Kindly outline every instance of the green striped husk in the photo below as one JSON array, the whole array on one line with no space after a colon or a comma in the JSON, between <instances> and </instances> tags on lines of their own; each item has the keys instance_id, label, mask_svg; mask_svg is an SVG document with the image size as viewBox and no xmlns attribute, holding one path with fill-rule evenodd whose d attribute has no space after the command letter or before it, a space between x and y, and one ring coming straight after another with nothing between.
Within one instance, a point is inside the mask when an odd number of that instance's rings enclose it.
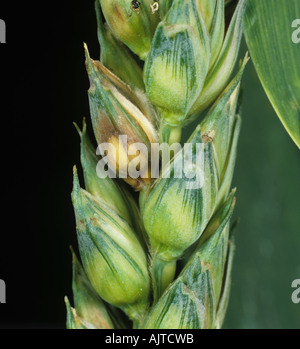
<instances>
[{"instance_id":1,"label":"green striped husk","mask_svg":"<svg viewBox=\"0 0 300 349\"><path fill-rule=\"evenodd\" d=\"M74 182L72 194L72 200L75 213L77 234L80 256L86 273L93 287L101 298L108 303L121 309L135 322L139 322L143 317L149 306L150 284L150 279L147 268L147 258L142 245L131 226L115 212L97 198L81 188L79 182L76 168L74 168Z\"/></svg>"},{"instance_id":2,"label":"green striped husk","mask_svg":"<svg viewBox=\"0 0 300 349\"><path fill-rule=\"evenodd\" d=\"M74 329L110 328L183 329L221 328L226 312L229 297L233 249L230 222L235 204L235 190L230 192L241 122L239 106L240 83L248 57L243 60L234 79L227 85L235 64L241 37L242 22L246 1L202 0L160 0L156 9L151 0L142 0L135 2L120 0L96 0L99 42L101 46L100 62L91 60L85 44L86 65L91 85L88 93L94 134L97 142L110 142L120 135L125 135L133 142L142 142L148 148L159 139L157 124L161 125L161 139L166 139L172 144L181 138L181 126L193 119L204 108L211 107L186 144L162 170L157 180L150 179L137 184L131 177L123 180L141 193L135 193L118 178L105 178L104 169L98 166L99 157L95 155L95 149L87 134L85 120L81 131L76 125L81 141L81 161L85 186L81 189L75 166L72 198L75 214L80 263L73 251L73 280L72 284L74 308L66 296L67 328ZM225 11L237 4L229 17L231 21L225 34ZM166 93L154 85L157 81L167 85ZM175 114L175 124L169 122ZM176 112L167 113L172 106ZM145 63L132 54L130 50L141 58ZM130 160L119 157L119 162ZM136 199L139 195L139 207Z\"/></svg>"},{"instance_id":3,"label":"green striped husk","mask_svg":"<svg viewBox=\"0 0 300 349\"><path fill-rule=\"evenodd\" d=\"M143 75L142 70L138 63L134 58L129 49L119 40L114 36L108 25L103 23L101 16L101 9L100 5L99 0L95 0L95 6L97 18L98 30L98 38L101 49L100 62L106 67L126 83L134 87L144 90Z\"/></svg>"},{"instance_id":4,"label":"green striped husk","mask_svg":"<svg viewBox=\"0 0 300 349\"><path fill-rule=\"evenodd\" d=\"M127 214L128 205L121 195L118 200L121 210L111 201L103 202L102 196L107 194L104 186L101 190L102 183L93 182L88 174L96 162L90 151L92 147L86 136L86 127L81 132L81 156L86 185L97 197L80 188L75 170L73 197L73 203L76 215L79 250L87 276L99 296L112 306L120 308L133 320L135 328L211 328L220 327L226 310L229 286L221 290L221 284L228 285L224 280L228 277L232 259L229 247L229 219L232 213L234 193L227 197L231 184L240 124L238 112L238 98L241 78L248 58L246 57L236 76L188 141L196 149L199 144L203 146L201 159L204 172L204 185L197 189L186 189L185 185L189 183L190 178L174 178L174 169L177 161L182 161L178 153L163 173L170 172L170 178L163 178L163 174L148 192L142 193L140 203L141 212L148 239L148 248L151 254L151 264L153 300L151 308L149 278L141 236L133 232L131 218ZM95 325L81 318L66 299L69 328L90 328ZM200 245L190 257L180 276L172 283L176 269L176 262L198 240ZM158 313L167 313L164 317L156 318ZM218 246L212 252L211 244ZM143 293L138 296L140 288L144 288ZM224 238L219 239L220 229ZM193 154L192 163L196 162ZM216 241L223 241L221 246ZM141 269L140 276L136 269ZM125 207L126 214L121 213ZM110 178L107 184L112 185ZM92 188L99 185L98 190ZM201 292L197 291L200 285Z\"/></svg>"},{"instance_id":5,"label":"green striped husk","mask_svg":"<svg viewBox=\"0 0 300 349\"><path fill-rule=\"evenodd\" d=\"M154 36L152 45L144 65L144 81L147 94L151 102L157 107L161 114L160 133L161 140L171 143L173 138L171 130L175 127L180 128L193 120L216 100L228 83L236 63L242 36L242 30L243 18L246 6L246 0L240 0L233 14L227 30L225 19L227 11L223 0L174 0L164 20L159 23Z\"/></svg>"},{"instance_id":6,"label":"green striped husk","mask_svg":"<svg viewBox=\"0 0 300 349\"><path fill-rule=\"evenodd\" d=\"M167 269L194 243L199 239L212 215L227 195L231 185L240 125L240 118L237 113L238 98L241 78L248 58L246 57L236 77L224 92L220 99L212 108L205 119L197 128L181 152L177 153L172 162L163 171L160 177L148 191L141 196L141 211L145 228L149 238L151 255L153 260L153 276L155 299L159 298L163 283L169 283L172 275L166 275L168 281L161 280L164 272L164 263ZM196 184L186 177L186 172L178 172L177 168L185 168L184 160L187 146L192 147L193 156L190 160L192 174L199 177L202 182L194 188L190 186ZM196 154L201 156L197 166Z\"/></svg>"},{"instance_id":7,"label":"green striped husk","mask_svg":"<svg viewBox=\"0 0 300 349\"><path fill-rule=\"evenodd\" d=\"M95 328L106 329L113 329L114 327L113 323L103 302L93 288L88 279L74 252L72 250L73 260L73 277L72 286L75 308L71 307L68 299L64 298L68 312L67 323L67 329L74 329L87 328L91 329Z\"/></svg>"},{"instance_id":8,"label":"green striped husk","mask_svg":"<svg viewBox=\"0 0 300 349\"><path fill-rule=\"evenodd\" d=\"M199 329L220 328L223 322L229 295L230 276L232 263L233 245L229 238L230 226L230 221L235 205L234 190L228 197L226 201L209 223L203 235L190 259L178 277L167 289L151 311L142 327L148 329Z\"/></svg>"},{"instance_id":9,"label":"green striped husk","mask_svg":"<svg viewBox=\"0 0 300 349\"><path fill-rule=\"evenodd\" d=\"M80 150L80 154L81 164L83 171L85 187L86 191L90 193L116 213L123 219L133 228L142 244L144 244L145 234L139 210L137 203L132 195L122 182L108 177L104 178L103 167L97 166L100 159L96 154L96 149L92 144L87 132L86 120L84 118L82 130L75 124L74 124L80 136L81 141Z\"/></svg>"},{"instance_id":10,"label":"green striped husk","mask_svg":"<svg viewBox=\"0 0 300 349\"><path fill-rule=\"evenodd\" d=\"M152 0L138 0L139 7L138 11L134 11L130 0L126 1L122 0L98 0L101 6L104 17L108 25L116 37L126 45L137 55L143 60L146 58L152 42L152 38L159 20L159 14L151 11Z\"/></svg>"}]
</instances>

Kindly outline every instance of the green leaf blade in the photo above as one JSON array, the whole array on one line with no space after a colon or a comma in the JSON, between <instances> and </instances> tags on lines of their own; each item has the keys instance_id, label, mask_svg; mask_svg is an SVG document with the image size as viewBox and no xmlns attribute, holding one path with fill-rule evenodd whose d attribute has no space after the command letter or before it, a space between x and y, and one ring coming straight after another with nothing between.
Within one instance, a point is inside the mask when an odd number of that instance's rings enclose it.
<instances>
[{"instance_id":1,"label":"green leaf blade","mask_svg":"<svg viewBox=\"0 0 300 349\"><path fill-rule=\"evenodd\" d=\"M290 1L278 0L265 1L257 0L249 0L247 8L244 27L247 44L256 70L262 84L273 107L290 136L300 149L300 44L293 42L292 38L293 32L297 29L292 27L292 24L295 19L300 18L300 4L299 0L288 0Z\"/></svg>"}]
</instances>

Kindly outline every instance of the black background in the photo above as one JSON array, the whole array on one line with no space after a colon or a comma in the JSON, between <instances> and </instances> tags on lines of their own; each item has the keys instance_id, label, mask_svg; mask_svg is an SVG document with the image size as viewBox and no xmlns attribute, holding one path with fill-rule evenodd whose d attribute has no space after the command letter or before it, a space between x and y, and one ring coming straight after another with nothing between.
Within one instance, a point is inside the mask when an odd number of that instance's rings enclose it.
<instances>
[{"instance_id":1,"label":"black background","mask_svg":"<svg viewBox=\"0 0 300 349\"><path fill-rule=\"evenodd\" d=\"M89 86L84 64L83 42L87 42L92 56L96 59L99 55L99 49L96 33L96 22L93 1L66 1L36 2L11 2L8 9L1 1L0 10L0 18L6 22L7 43L0 45L0 58L1 106L0 110L1 130L1 167L2 177L0 251L0 278L6 281L7 295L6 304L0 304L0 327L15 327L63 328L65 324L65 308L63 298L67 294L71 300L71 257L69 245L73 245L76 251L76 238L74 217L70 197L72 186L72 166L79 163L79 138L72 122L81 123L82 118L89 115L88 101L86 92Z\"/></svg>"}]
</instances>

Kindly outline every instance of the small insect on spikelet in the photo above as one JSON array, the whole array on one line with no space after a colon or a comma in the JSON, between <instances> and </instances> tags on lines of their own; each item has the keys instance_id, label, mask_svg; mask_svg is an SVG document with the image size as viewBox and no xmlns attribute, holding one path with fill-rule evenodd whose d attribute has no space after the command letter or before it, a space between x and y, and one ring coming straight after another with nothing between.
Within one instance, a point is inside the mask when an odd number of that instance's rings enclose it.
<instances>
[{"instance_id":1,"label":"small insect on spikelet","mask_svg":"<svg viewBox=\"0 0 300 349\"><path fill-rule=\"evenodd\" d=\"M232 78L241 40L243 17L247 0L95 0L100 48L100 60L92 59L85 43L85 62L90 84L88 92L91 120L96 146L87 134L87 127L85 119L82 129L75 125L80 137L80 158L83 171L84 186L80 186L77 168L73 169L72 203L74 207L80 262L73 251L73 308L67 296L65 300L67 311L67 329L116 329L120 328L167 329L194 329L221 328L228 304L233 256L233 243L231 219L235 205L235 189L231 190L241 123L240 97L241 79L248 60L246 56ZM181 129L207 109L208 110L185 144L181 145ZM176 150L164 161L164 148L174 144ZM159 151L154 151L153 145L161 147Z\"/></svg>"}]
</instances>

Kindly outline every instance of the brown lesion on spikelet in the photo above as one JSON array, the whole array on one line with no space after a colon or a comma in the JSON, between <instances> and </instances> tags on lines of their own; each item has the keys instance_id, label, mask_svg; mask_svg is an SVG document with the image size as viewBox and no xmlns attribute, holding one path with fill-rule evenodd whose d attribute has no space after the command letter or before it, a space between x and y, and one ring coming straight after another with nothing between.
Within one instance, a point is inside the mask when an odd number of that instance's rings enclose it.
<instances>
[{"instance_id":1,"label":"brown lesion on spikelet","mask_svg":"<svg viewBox=\"0 0 300 349\"><path fill-rule=\"evenodd\" d=\"M212 142L215 136L216 132L213 130L212 130L207 133L202 134L202 141L206 144Z\"/></svg>"},{"instance_id":2,"label":"brown lesion on spikelet","mask_svg":"<svg viewBox=\"0 0 300 349\"><path fill-rule=\"evenodd\" d=\"M126 23L126 19L123 15L121 9L120 11L120 7L117 3L113 3L112 14L113 12L115 17L116 15L115 22L119 21L125 24Z\"/></svg>"},{"instance_id":3,"label":"brown lesion on spikelet","mask_svg":"<svg viewBox=\"0 0 300 349\"><path fill-rule=\"evenodd\" d=\"M85 228L85 221L83 220L79 220L77 224L77 229L83 231Z\"/></svg>"}]
</instances>

